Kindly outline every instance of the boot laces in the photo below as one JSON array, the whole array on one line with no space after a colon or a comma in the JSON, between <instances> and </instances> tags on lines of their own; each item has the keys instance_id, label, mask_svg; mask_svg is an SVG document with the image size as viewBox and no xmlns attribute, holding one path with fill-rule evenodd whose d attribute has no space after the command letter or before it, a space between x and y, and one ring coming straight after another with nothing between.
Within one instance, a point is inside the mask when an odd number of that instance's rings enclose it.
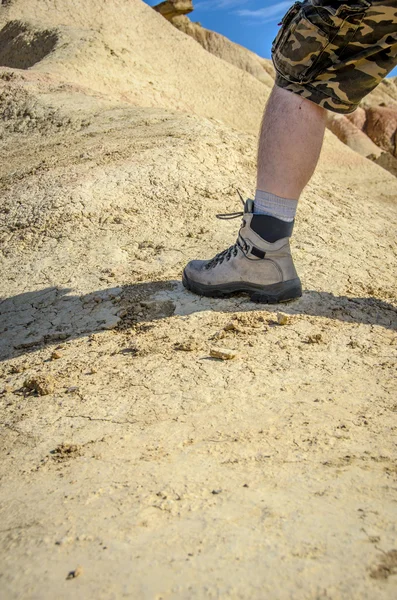
<instances>
[{"instance_id":1,"label":"boot laces","mask_svg":"<svg viewBox=\"0 0 397 600\"><path fill-rule=\"evenodd\" d=\"M224 260L229 261L232 256L236 257L238 253L238 248L239 246L238 241L236 243L220 253L219 253L212 259L208 262L205 268L208 269L216 267L219 264L223 264Z\"/></svg>"},{"instance_id":2,"label":"boot laces","mask_svg":"<svg viewBox=\"0 0 397 600\"><path fill-rule=\"evenodd\" d=\"M227 249L219 253L212 259L208 262L205 268L208 269L216 267L218 264L222 264L224 260L229 261L232 257L236 257L239 249L243 250L243 249L247 250L248 246L243 239L239 237L236 241L236 243L232 245ZM220 214L217 214L216 217L221 220L229 220L244 216L244 211L240 212ZM244 200L239 190L237 192L244 207L245 205Z\"/></svg>"},{"instance_id":3,"label":"boot laces","mask_svg":"<svg viewBox=\"0 0 397 600\"><path fill-rule=\"evenodd\" d=\"M235 218L242 217L244 214L243 210L242 212L229 213L221 214L217 214L216 217L217 218L221 220L230 220ZM244 208L245 202L241 193L237 188L237 192Z\"/></svg>"}]
</instances>

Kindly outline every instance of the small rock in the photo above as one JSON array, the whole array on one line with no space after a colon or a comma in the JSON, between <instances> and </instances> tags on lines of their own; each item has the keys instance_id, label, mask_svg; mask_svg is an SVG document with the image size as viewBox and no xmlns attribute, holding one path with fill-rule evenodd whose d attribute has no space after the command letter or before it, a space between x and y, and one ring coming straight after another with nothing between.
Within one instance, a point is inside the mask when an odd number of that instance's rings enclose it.
<instances>
[{"instance_id":1,"label":"small rock","mask_svg":"<svg viewBox=\"0 0 397 600\"><path fill-rule=\"evenodd\" d=\"M284 313L277 313L277 321L279 325L284 325L288 324L289 320L289 316Z\"/></svg>"},{"instance_id":2,"label":"small rock","mask_svg":"<svg viewBox=\"0 0 397 600\"><path fill-rule=\"evenodd\" d=\"M136 356L139 352L139 347L136 342L132 342L132 343L129 347L123 348L120 352L120 353L125 355L130 354L128 355Z\"/></svg>"},{"instance_id":3,"label":"small rock","mask_svg":"<svg viewBox=\"0 0 397 600\"><path fill-rule=\"evenodd\" d=\"M223 329L225 330L223 331L232 331L238 333L244 333L245 330L236 323L232 321L228 323L227 323Z\"/></svg>"},{"instance_id":4,"label":"small rock","mask_svg":"<svg viewBox=\"0 0 397 600\"><path fill-rule=\"evenodd\" d=\"M212 489L212 494L215 495L217 495L221 493L222 491L222 489L214 489L213 491Z\"/></svg>"},{"instance_id":5,"label":"small rock","mask_svg":"<svg viewBox=\"0 0 397 600\"><path fill-rule=\"evenodd\" d=\"M58 352L56 350L52 352L51 356L51 360L57 360L62 358L62 354Z\"/></svg>"},{"instance_id":6,"label":"small rock","mask_svg":"<svg viewBox=\"0 0 397 600\"><path fill-rule=\"evenodd\" d=\"M199 346L195 340L186 340L188 341L178 343L174 345L175 350L183 351L188 352L192 352L196 350L198 350Z\"/></svg>"},{"instance_id":7,"label":"small rock","mask_svg":"<svg viewBox=\"0 0 397 600\"><path fill-rule=\"evenodd\" d=\"M55 462L60 463L70 459L75 458L81 455L82 446L78 444L62 443L55 448L55 449L50 452L51 457Z\"/></svg>"},{"instance_id":8,"label":"small rock","mask_svg":"<svg viewBox=\"0 0 397 600\"><path fill-rule=\"evenodd\" d=\"M306 343L311 344L318 344L322 342L323 340L321 333L316 333L318 334L309 335L306 341Z\"/></svg>"},{"instance_id":9,"label":"small rock","mask_svg":"<svg viewBox=\"0 0 397 600\"><path fill-rule=\"evenodd\" d=\"M12 374L16 374L21 373L25 370L25 366L23 365L13 365L12 367L11 365L10 372Z\"/></svg>"},{"instance_id":10,"label":"small rock","mask_svg":"<svg viewBox=\"0 0 397 600\"><path fill-rule=\"evenodd\" d=\"M210 352L210 356L214 358L217 358L221 360L230 360L235 358L237 354L235 353L237 352L228 349L222 348L211 348Z\"/></svg>"},{"instance_id":11,"label":"small rock","mask_svg":"<svg viewBox=\"0 0 397 600\"><path fill-rule=\"evenodd\" d=\"M71 334L70 333L62 332L54 332L56 333L46 335L45 337L45 341L48 342L54 341L65 340L69 338Z\"/></svg>"},{"instance_id":12,"label":"small rock","mask_svg":"<svg viewBox=\"0 0 397 600\"><path fill-rule=\"evenodd\" d=\"M362 348L362 346L359 342L355 340L351 340L347 345L352 348Z\"/></svg>"},{"instance_id":13,"label":"small rock","mask_svg":"<svg viewBox=\"0 0 397 600\"><path fill-rule=\"evenodd\" d=\"M68 580L70 580L79 577L83 572L81 565L74 570L69 572L66 578Z\"/></svg>"},{"instance_id":14,"label":"small rock","mask_svg":"<svg viewBox=\"0 0 397 600\"><path fill-rule=\"evenodd\" d=\"M66 389L66 393L74 393L79 391L79 387L77 386L70 386Z\"/></svg>"},{"instance_id":15,"label":"small rock","mask_svg":"<svg viewBox=\"0 0 397 600\"><path fill-rule=\"evenodd\" d=\"M217 332L210 338L214 340L221 339L222 339L226 337L226 332L223 330L221 330Z\"/></svg>"},{"instance_id":16,"label":"small rock","mask_svg":"<svg viewBox=\"0 0 397 600\"><path fill-rule=\"evenodd\" d=\"M122 288L116 288L110 292L109 293L109 298L117 302L121 300L121 298L120 293L122 292Z\"/></svg>"},{"instance_id":17,"label":"small rock","mask_svg":"<svg viewBox=\"0 0 397 600\"><path fill-rule=\"evenodd\" d=\"M46 376L40 375L34 376L34 375L25 380L24 384L24 388L30 391L35 392L40 396L45 396L53 393L55 389L55 380L51 375Z\"/></svg>"},{"instance_id":18,"label":"small rock","mask_svg":"<svg viewBox=\"0 0 397 600\"><path fill-rule=\"evenodd\" d=\"M111 316L113 317L109 317L105 323L102 326L103 329L110 330L114 329L119 325L120 319L118 316Z\"/></svg>"}]
</instances>

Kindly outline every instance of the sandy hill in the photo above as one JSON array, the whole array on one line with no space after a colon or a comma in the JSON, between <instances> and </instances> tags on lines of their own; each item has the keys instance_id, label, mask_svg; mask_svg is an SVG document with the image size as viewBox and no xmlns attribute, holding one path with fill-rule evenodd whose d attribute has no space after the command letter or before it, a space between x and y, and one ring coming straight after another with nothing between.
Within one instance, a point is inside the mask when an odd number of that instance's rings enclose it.
<instances>
[{"instance_id":1,"label":"sandy hill","mask_svg":"<svg viewBox=\"0 0 397 600\"><path fill-rule=\"evenodd\" d=\"M32 0L15 1L1 11L0 25L6 23L0 44L12 36L13 40L0 55L0 63L11 68L20 67L21 56L29 55L27 66L39 74L48 74L57 81L66 81L100 93L110 95L118 101L144 106L164 107L216 118L222 115L222 120L229 125L252 131L256 131L268 89L237 68L221 63L191 39L172 28L168 22L139 0L118 0L94 2L87 0L61 3ZM246 109L248 103L252 110Z\"/></svg>"},{"instance_id":2,"label":"sandy hill","mask_svg":"<svg viewBox=\"0 0 397 600\"><path fill-rule=\"evenodd\" d=\"M327 127L346 145L363 156L369 158L393 174L397 176L397 150L394 142L396 134L397 104L397 90L395 78L390 78L384 80L373 93L364 98L361 108L352 115L338 115L330 112ZM225 61L252 75L267 86L272 88L274 77L274 69L270 60L262 58L245 48L231 41L222 35L202 27L200 23L194 22L186 15L191 15L194 9L192 0L166 0L152 7L179 30L196 40L204 49ZM365 110L368 115L368 119L364 118L363 122L358 126L356 116L357 112L365 116ZM374 120L374 112L383 111L386 106L390 114L381 116L377 114ZM371 125L375 121L375 128Z\"/></svg>"},{"instance_id":3,"label":"sandy hill","mask_svg":"<svg viewBox=\"0 0 397 600\"><path fill-rule=\"evenodd\" d=\"M282 307L287 323L278 325L279 306L253 306L244 296L223 300L202 299L185 291L180 282L182 266L192 257L209 256L234 241L237 222L219 223L214 214L237 210L236 187L251 195L255 184L256 129L270 86L210 53L140 1L11 0L0 7L0 193L1 289L0 293L1 551L2 597L7 598L237 598L350 598L395 598L395 446L394 442L396 326L395 246L397 179L328 134L319 168L301 201L293 248L305 291L301 300ZM223 346L237 355L231 361L210 360L210 350Z\"/></svg>"},{"instance_id":4,"label":"sandy hill","mask_svg":"<svg viewBox=\"0 0 397 600\"><path fill-rule=\"evenodd\" d=\"M185 33L197 41L205 50L248 73L269 87L272 87L274 79L274 70L271 61L260 57L242 46L234 43L224 36L203 27L198 23L193 22L185 15L180 15L173 18L171 22L176 28Z\"/></svg>"}]
</instances>

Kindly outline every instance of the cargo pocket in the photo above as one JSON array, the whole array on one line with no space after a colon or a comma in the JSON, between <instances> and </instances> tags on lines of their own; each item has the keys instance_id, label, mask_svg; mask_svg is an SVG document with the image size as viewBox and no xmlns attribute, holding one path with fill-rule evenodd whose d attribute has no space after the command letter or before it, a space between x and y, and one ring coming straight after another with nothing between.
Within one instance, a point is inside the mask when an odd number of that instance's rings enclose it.
<instances>
[{"instance_id":1,"label":"cargo pocket","mask_svg":"<svg viewBox=\"0 0 397 600\"><path fill-rule=\"evenodd\" d=\"M288 34L288 27L294 18L299 12L303 3L298 1L294 3L292 7L288 10L280 23L281 27L272 45L272 54L283 42L284 37Z\"/></svg>"},{"instance_id":2,"label":"cargo pocket","mask_svg":"<svg viewBox=\"0 0 397 600\"><path fill-rule=\"evenodd\" d=\"M322 71L334 64L354 35L371 3L365 0L360 0L350 4L344 4L328 1L312 0L303 4L299 2L295 3L284 17L281 29L273 43L272 50L272 58L276 71L285 79L294 83L309 83Z\"/></svg>"}]
</instances>

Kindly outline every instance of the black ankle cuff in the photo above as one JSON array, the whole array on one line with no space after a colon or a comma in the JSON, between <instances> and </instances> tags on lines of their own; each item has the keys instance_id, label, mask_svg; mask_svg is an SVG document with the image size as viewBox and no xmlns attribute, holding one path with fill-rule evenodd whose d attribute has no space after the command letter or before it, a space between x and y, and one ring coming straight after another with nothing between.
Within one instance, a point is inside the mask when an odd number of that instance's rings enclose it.
<instances>
[{"instance_id":1,"label":"black ankle cuff","mask_svg":"<svg viewBox=\"0 0 397 600\"><path fill-rule=\"evenodd\" d=\"M251 221L250 228L264 240L271 243L275 242L283 238L291 237L295 221L289 222L284 221L268 215L254 214Z\"/></svg>"}]
</instances>

